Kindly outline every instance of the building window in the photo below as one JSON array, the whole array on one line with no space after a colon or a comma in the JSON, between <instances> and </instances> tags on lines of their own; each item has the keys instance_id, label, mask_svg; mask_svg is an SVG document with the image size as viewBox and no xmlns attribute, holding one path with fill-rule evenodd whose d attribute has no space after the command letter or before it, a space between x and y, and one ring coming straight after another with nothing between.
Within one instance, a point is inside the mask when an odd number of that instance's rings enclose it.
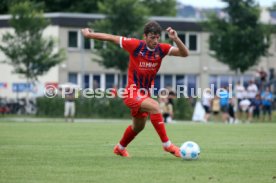
<instances>
[{"instance_id":1,"label":"building window","mask_svg":"<svg viewBox=\"0 0 276 183\"><path fill-rule=\"evenodd\" d=\"M196 75L187 75L188 83L187 82L188 95L192 97L198 96L197 95L196 80L197 76L196 78Z\"/></svg>"},{"instance_id":2,"label":"building window","mask_svg":"<svg viewBox=\"0 0 276 183\"><path fill-rule=\"evenodd\" d=\"M106 89L109 88L113 88L114 82L114 78L115 80L114 74L106 74L106 83L105 81L106 85L105 87Z\"/></svg>"},{"instance_id":3,"label":"building window","mask_svg":"<svg viewBox=\"0 0 276 183\"><path fill-rule=\"evenodd\" d=\"M83 44L84 49L91 49L90 39L84 38L84 46Z\"/></svg>"},{"instance_id":4,"label":"building window","mask_svg":"<svg viewBox=\"0 0 276 183\"><path fill-rule=\"evenodd\" d=\"M189 35L189 50L193 51L197 51L197 36L195 35Z\"/></svg>"},{"instance_id":5,"label":"building window","mask_svg":"<svg viewBox=\"0 0 276 183\"><path fill-rule=\"evenodd\" d=\"M198 34L194 33L186 33L186 38L185 36L186 40L185 45L190 49L188 50L195 52L199 51L198 46Z\"/></svg>"},{"instance_id":6,"label":"building window","mask_svg":"<svg viewBox=\"0 0 276 183\"><path fill-rule=\"evenodd\" d=\"M76 84L78 83L77 80L77 73L69 73L68 76L68 82Z\"/></svg>"},{"instance_id":7,"label":"building window","mask_svg":"<svg viewBox=\"0 0 276 183\"><path fill-rule=\"evenodd\" d=\"M249 75L244 75L243 78L243 84L245 88L247 88L249 84L250 80L252 80L253 76Z\"/></svg>"},{"instance_id":8,"label":"building window","mask_svg":"<svg viewBox=\"0 0 276 183\"><path fill-rule=\"evenodd\" d=\"M199 38L198 34L194 33L190 33L178 32L178 36L183 43L188 47L190 51L194 51L195 52L199 51L198 42L198 36ZM176 46L176 44L168 38L170 37L168 35L166 32L165 39L166 41L175 46Z\"/></svg>"},{"instance_id":9,"label":"building window","mask_svg":"<svg viewBox=\"0 0 276 183\"><path fill-rule=\"evenodd\" d=\"M93 75L93 89L96 89L102 87L100 86L101 84L101 76L99 75Z\"/></svg>"},{"instance_id":10,"label":"building window","mask_svg":"<svg viewBox=\"0 0 276 183\"><path fill-rule=\"evenodd\" d=\"M210 88L212 84L214 85L214 89L217 90L220 86L220 88L225 87L225 86L230 87L229 84L233 84L232 85L233 88L239 80L240 81L242 85L243 84L245 88L248 86L250 80L252 80L253 76L251 75L244 75L240 77L235 75L236 76L230 75L218 75L220 76L215 75L211 75L210 77L209 75L209 82Z\"/></svg>"},{"instance_id":11,"label":"building window","mask_svg":"<svg viewBox=\"0 0 276 183\"><path fill-rule=\"evenodd\" d=\"M172 75L164 75L164 87L166 88L170 87L171 88L173 84L172 82L174 81L172 80L172 78L173 80Z\"/></svg>"},{"instance_id":12,"label":"building window","mask_svg":"<svg viewBox=\"0 0 276 183\"><path fill-rule=\"evenodd\" d=\"M186 34L182 33L179 33L178 36L183 43L186 44Z\"/></svg>"},{"instance_id":13,"label":"building window","mask_svg":"<svg viewBox=\"0 0 276 183\"><path fill-rule=\"evenodd\" d=\"M240 80L239 76L232 76L231 81L229 83L230 85L231 83L234 87L239 80L240 82Z\"/></svg>"},{"instance_id":14,"label":"building window","mask_svg":"<svg viewBox=\"0 0 276 183\"><path fill-rule=\"evenodd\" d=\"M229 82L230 76L225 75L221 75L220 78L220 87L223 88L228 87L229 86Z\"/></svg>"},{"instance_id":15,"label":"building window","mask_svg":"<svg viewBox=\"0 0 276 183\"><path fill-rule=\"evenodd\" d=\"M89 88L90 82L90 78L89 74L85 74L83 79L84 79L83 85L84 89Z\"/></svg>"},{"instance_id":16,"label":"building window","mask_svg":"<svg viewBox=\"0 0 276 183\"><path fill-rule=\"evenodd\" d=\"M174 43L169 37L167 32L165 32L165 42L169 43L169 44L173 45Z\"/></svg>"},{"instance_id":17,"label":"building window","mask_svg":"<svg viewBox=\"0 0 276 183\"><path fill-rule=\"evenodd\" d=\"M185 76L183 75L176 75L176 88L177 90L177 86L181 86L185 85Z\"/></svg>"},{"instance_id":18,"label":"building window","mask_svg":"<svg viewBox=\"0 0 276 183\"><path fill-rule=\"evenodd\" d=\"M78 32L76 31L69 31L68 34L68 47L73 48L77 48L78 46Z\"/></svg>"},{"instance_id":19,"label":"building window","mask_svg":"<svg viewBox=\"0 0 276 183\"><path fill-rule=\"evenodd\" d=\"M186 44L186 34L181 32L180 33L179 31L178 36L183 43ZM174 45L174 43L169 37L167 32L165 32L165 41L172 45Z\"/></svg>"},{"instance_id":20,"label":"building window","mask_svg":"<svg viewBox=\"0 0 276 183\"><path fill-rule=\"evenodd\" d=\"M122 87L125 87L127 84L127 75L125 73L122 77Z\"/></svg>"},{"instance_id":21,"label":"building window","mask_svg":"<svg viewBox=\"0 0 276 183\"><path fill-rule=\"evenodd\" d=\"M154 91L154 95L157 95L159 90L160 90L161 84L160 86L161 82L160 83L161 78L160 75L156 75L155 79L154 80L154 86L155 90Z\"/></svg>"},{"instance_id":22,"label":"building window","mask_svg":"<svg viewBox=\"0 0 276 183\"><path fill-rule=\"evenodd\" d=\"M218 77L215 75L210 75L209 78L209 87L212 88L212 84L215 90L217 89L217 83Z\"/></svg>"},{"instance_id":23,"label":"building window","mask_svg":"<svg viewBox=\"0 0 276 183\"><path fill-rule=\"evenodd\" d=\"M175 91L180 90L178 91L182 91L178 94L182 97L184 97L183 92L181 92L185 89L186 85L185 80L185 75L176 75L176 86Z\"/></svg>"}]
</instances>

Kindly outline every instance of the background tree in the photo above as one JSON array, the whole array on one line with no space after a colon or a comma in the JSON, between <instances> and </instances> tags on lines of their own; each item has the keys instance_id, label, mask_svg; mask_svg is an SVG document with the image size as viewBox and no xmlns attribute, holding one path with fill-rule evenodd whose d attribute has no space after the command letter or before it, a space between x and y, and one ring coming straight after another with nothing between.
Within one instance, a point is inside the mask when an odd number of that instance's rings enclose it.
<instances>
[{"instance_id":1,"label":"background tree","mask_svg":"<svg viewBox=\"0 0 276 183\"><path fill-rule=\"evenodd\" d=\"M0 47L0 50L8 57L4 61L14 67L14 72L25 76L28 82L37 80L37 77L44 74L46 72L52 67L61 62L64 58L64 54L63 50L54 51L55 46L55 42L53 38L43 38L42 36L43 30L50 24L49 20L43 17L43 11L38 7L34 4L29 2L23 2L15 5L11 7L10 13L13 15L9 22L12 28L14 28L14 33L8 32L3 35L2 39L3 43Z\"/></svg>"},{"instance_id":2,"label":"background tree","mask_svg":"<svg viewBox=\"0 0 276 183\"><path fill-rule=\"evenodd\" d=\"M98 2L105 1L103 0L62 0L44 0L43 3L45 7L45 12L71 12L90 13L97 13L99 10L98 6ZM38 3L42 1L40 0L33 0Z\"/></svg>"},{"instance_id":3,"label":"background tree","mask_svg":"<svg viewBox=\"0 0 276 183\"><path fill-rule=\"evenodd\" d=\"M37 0L32 0L32 2L37 3L43 4L44 6L44 11L47 12L70 12L91 13L99 13L99 8L98 3L100 2L104 2L104 0L77 0L79 1L71 0L43 0L45 1ZM176 16L176 0L141 0L141 1L145 7L147 7L150 11L149 10L150 15L157 16ZM0 7L0 14L7 14L10 6L17 3L22 2L22 0L1 0Z\"/></svg>"},{"instance_id":4,"label":"background tree","mask_svg":"<svg viewBox=\"0 0 276 183\"><path fill-rule=\"evenodd\" d=\"M45 1L37 0L32 0L32 2L38 4L38 3L44 5L44 11L47 12L73 12L92 13L97 13L99 9L98 8L98 2L103 1L105 0L77 0L79 1L71 0L43 0ZM0 14L6 14L8 13L9 7L17 3L22 2L22 0L1 0L0 7Z\"/></svg>"},{"instance_id":5,"label":"background tree","mask_svg":"<svg viewBox=\"0 0 276 183\"><path fill-rule=\"evenodd\" d=\"M276 11L276 2L274 2L272 6L272 7L269 8L270 11Z\"/></svg>"},{"instance_id":6,"label":"background tree","mask_svg":"<svg viewBox=\"0 0 276 183\"><path fill-rule=\"evenodd\" d=\"M142 0L142 2L149 10L149 14L153 16L176 16L177 12L176 7L176 0Z\"/></svg>"},{"instance_id":7,"label":"background tree","mask_svg":"<svg viewBox=\"0 0 276 183\"><path fill-rule=\"evenodd\" d=\"M146 20L147 10L142 3L136 0L119 0L115 1L111 0L107 0L98 4L101 12L106 15L106 18L98 21L91 25L95 32L103 32L112 34L117 35L138 37L136 36L141 36L141 30ZM105 49L99 49L98 52L100 56L101 54L102 60L97 60L99 63L107 68L114 68L118 69L121 73L125 72L128 66L128 60L129 62L128 54L122 49L117 45L107 42Z\"/></svg>"},{"instance_id":8,"label":"background tree","mask_svg":"<svg viewBox=\"0 0 276 183\"><path fill-rule=\"evenodd\" d=\"M222 0L229 5L223 10L229 15L225 18L220 18L216 16L211 16L209 20L205 25L211 33L210 39L209 40L210 50L214 51L214 55L219 61L228 65L231 70L244 72L250 68L258 63L260 57L268 54L268 50L270 43L270 30L267 26L263 25L258 21L259 19L260 11L258 5L255 4L254 0Z\"/></svg>"},{"instance_id":9,"label":"background tree","mask_svg":"<svg viewBox=\"0 0 276 183\"><path fill-rule=\"evenodd\" d=\"M12 4L20 2L20 0L1 0L0 7L0 14L7 14L9 12L9 8Z\"/></svg>"}]
</instances>

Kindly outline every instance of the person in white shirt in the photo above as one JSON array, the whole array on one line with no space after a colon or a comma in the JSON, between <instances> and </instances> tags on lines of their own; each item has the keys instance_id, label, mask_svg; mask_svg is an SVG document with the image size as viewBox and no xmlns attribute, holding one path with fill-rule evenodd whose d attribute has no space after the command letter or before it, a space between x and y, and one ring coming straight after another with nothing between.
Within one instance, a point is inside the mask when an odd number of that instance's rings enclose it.
<instances>
[{"instance_id":1,"label":"person in white shirt","mask_svg":"<svg viewBox=\"0 0 276 183\"><path fill-rule=\"evenodd\" d=\"M74 122L74 119L76 110L76 106L75 102L76 98L76 94L75 89L71 88L66 88L65 98L64 113L65 120L67 123L68 119L71 119L71 122Z\"/></svg>"},{"instance_id":2,"label":"person in white shirt","mask_svg":"<svg viewBox=\"0 0 276 183\"><path fill-rule=\"evenodd\" d=\"M255 80L251 80L249 83L249 86L247 88L247 96L250 101L252 101L254 98L255 100L255 98L258 93L258 88L254 81Z\"/></svg>"},{"instance_id":3,"label":"person in white shirt","mask_svg":"<svg viewBox=\"0 0 276 183\"><path fill-rule=\"evenodd\" d=\"M239 80L236 84L235 89L235 95L238 101L238 103L244 98L245 88L243 85L242 86Z\"/></svg>"},{"instance_id":4,"label":"person in white shirt","mask_svg":"<svg viewBox=\"0 0 276 183\"><path fill-rule=\"evenodd\" d=\"M253 109L254 109L251 105L252 102L248 99L247 98L243 99L242 101L240 101L239 105L241 109L242 113L246 114L246 119L249 123L252 119L252 117Z\"/></svg>"},{"instance_id":5,"label":"person in white shirt","mask_svg":"<svg viewBox=\"0 0 276 183\"><path fill-rule=\"evenodd\" d=\"M242 113L242 111L239 105L240 102L246 97L247 93L244 86L240 83L240 82L239 80L236 84L235 88L234 92L235 90L235 96L237 100L237 103L235 104L238 104L237 109L237 116L236 116L238 120L240 117L240 113Z\"/></svg>"},{"instance_id":6,"label":"person in white shirt","mask_svg":"<svg viewBox=\"0 0 276 183\"><path fill-rule=\"evenodd\" d=\"M202 102L202 104L204 108L205 112L204 121L207 122L208 122L208 121L210 117L211 109L210 111L212 99L214 97L212 97L210 89L206 89L203 93Z\"/></svg>"}]
</instances>

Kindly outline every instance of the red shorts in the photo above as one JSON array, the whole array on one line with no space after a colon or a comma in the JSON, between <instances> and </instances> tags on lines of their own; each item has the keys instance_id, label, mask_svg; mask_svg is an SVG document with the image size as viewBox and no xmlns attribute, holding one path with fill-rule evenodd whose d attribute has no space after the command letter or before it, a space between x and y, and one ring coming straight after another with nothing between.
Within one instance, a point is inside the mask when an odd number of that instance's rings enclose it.
<instances>
[{"instance_id":1,"label":"red shorts","mask_svg":"<svg viewBox=\"0 0 276 183\"><path fill-rule=\"evenodd\" d=\"M150 98L150 95L143 94L136 91L131 94L125 95L123 99L123 100L127 107L129 107L131 110L131 116L138 118L143 118L148 116L148 112L141 112L140 110L141 104L145 99Z\"/></svg>"}]
</instances>

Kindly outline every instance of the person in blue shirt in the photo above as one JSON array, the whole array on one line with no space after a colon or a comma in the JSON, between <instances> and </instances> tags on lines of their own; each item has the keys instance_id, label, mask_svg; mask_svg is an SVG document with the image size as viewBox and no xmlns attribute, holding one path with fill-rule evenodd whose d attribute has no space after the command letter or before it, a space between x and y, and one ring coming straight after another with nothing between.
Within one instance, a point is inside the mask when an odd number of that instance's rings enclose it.
<instances>
[{"instance_id":1,"label":"person in blue shirt","mask_svg":"<svg viewBox=\"0 0 276 183\"><path fill-rule=\"evenodd\" d=\"M220 100L220 107L222 115L222 118L223 122L227 123L229 115L228 117L229 98L229 94L227 88L228 87L223 87L223 89L220 89L219 93L218 93Z\"/></svg>"},{"instance_id":2,"label":"person in blue shirt","mask_svg":"<svg viewBox=\"0 0 276 183\"><path fill-rule=\"evenodd\" d=\"M261 98L262 98L263 114L263 122L265 119L265 117L267 113L270 121L271 121L272 106L273 96L270 90L270 87L266 87L266 89L263 93L262 91Z\"/></svg>"},{"instance_id":3,"label":"person in blue shirt","mask_svg":"<svg viewBox=\"0 0 276 183\"><path fill-rule=\"evenodd\" d=\"M252 101L251 105L253 108L253 118L255 118L259 120L260 119L260 115L262 103L262 100L260 94L257 94L255 99Z\"/></svg>"}]
</instances>

